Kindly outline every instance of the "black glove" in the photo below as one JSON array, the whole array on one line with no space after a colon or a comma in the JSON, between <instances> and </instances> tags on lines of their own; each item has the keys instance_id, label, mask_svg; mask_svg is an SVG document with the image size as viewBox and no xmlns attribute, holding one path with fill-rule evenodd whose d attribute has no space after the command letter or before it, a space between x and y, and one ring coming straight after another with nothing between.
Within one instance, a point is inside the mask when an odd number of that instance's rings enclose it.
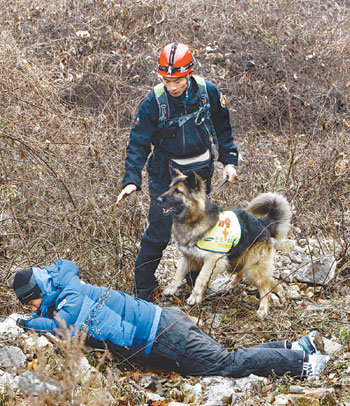
<instances>
[{"instance_id":1,"label":"black glove","mask_svg":"<svg viewBox=\"0 0 350 406\"><path fill-rule=\"evenodd\" d=\"M26 319L18 318L17 317L16 324L16 325L22 328L25 328L26 326Z\"/></svg>"}]
</instances>

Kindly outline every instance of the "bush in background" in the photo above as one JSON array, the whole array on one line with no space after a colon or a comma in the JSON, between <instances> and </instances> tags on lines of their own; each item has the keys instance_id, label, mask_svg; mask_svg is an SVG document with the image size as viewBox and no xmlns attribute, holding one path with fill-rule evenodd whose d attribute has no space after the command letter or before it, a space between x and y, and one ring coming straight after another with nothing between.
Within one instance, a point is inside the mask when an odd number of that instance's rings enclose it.
<instances>
[{"instance_id":1,"label":"bush in background","mask_svg":"<svg viewBox=\"0 0 350 406\"><path fill-rule=\"evenodd\" d=\"M59 257L70 258L78 263L84 277L91 282L131 290L133 266L140 238L147 222L147 187L118 208L114 205L123 177L125 152L130 126L140 101L157 81L155 69L160 49L168 42L177 40L190 44L197 58L197 72L215 82L226 96L241 155L238 182L214 197L224 206L241 205L261 191L283 192L293 205L294 222L304 235L315 235L319 238L332 238L344 247L340 267L343 272L349 267L349 158L348 151L349 129L349 9L346 3L330 1L255 1L175 2L155 0L137 1L6 1L0 17L0 159L1 163L0 256L1 275L5 281L17 267L46 264ZM6 312L13 310L12 295L2 288L2 305Z\"/></svg>"}]
</instances>

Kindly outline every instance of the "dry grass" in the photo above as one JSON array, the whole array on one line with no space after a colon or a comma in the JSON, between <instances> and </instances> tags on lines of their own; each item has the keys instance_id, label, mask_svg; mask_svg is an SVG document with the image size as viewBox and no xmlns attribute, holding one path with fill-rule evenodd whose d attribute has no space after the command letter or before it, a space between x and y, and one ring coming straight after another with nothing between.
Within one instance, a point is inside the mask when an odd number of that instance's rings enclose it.
<instances>
[{"instance_id":1,"label":"dry grass","mask_svg":"<svg viewBox=\"0 0 350 406\"><path fill-rule=\"evenodd\" d=\"M265 1L165 2L159 0L129 1L6 1L2 3L0 43L0 271L4 283L17 267L46 264L60 257L75 260L84 278L93 283L131 290L134 262L141 236L147 222L147 188L117 209L114 204L123 178L125 149L131 123L140 101L157 81L154 71L159 51L164 44L176 39L191 44L197 59L197 71L217 84L227 97L242 159L239 169L239 183L221 193L218 202L226 206L240 206L261 191L283 192L293 204L294 226L300 228L306 237L331 238L343 247L339 260L339 272L346 276L349 271L349 113L350 99L349 8L342 2L287 0ZM2 314L8 314L16 308L13 295L2 284L1 291Z\"/></svg>"}]
</instances>

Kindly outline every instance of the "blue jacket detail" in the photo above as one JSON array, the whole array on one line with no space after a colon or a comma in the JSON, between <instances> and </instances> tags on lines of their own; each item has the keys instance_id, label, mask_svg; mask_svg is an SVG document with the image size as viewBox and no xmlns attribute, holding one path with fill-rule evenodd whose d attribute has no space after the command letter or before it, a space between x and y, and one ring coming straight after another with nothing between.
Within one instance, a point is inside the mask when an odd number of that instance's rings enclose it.
<instances>
[{"instance_id":1,"label":"blue jacket detail","mask_svg":"<svg viewBox=\"0 0 350 406\"><path fill-rule=\"evenodd\" d=\"M140 190L142 181L142 170L151 151L153 144L155 148L149 160L147 168L150 175L162 176L167 168L163 158L165 156L170 159L195 157L201 155L210 148L211 130L206 120L201 125L196 126L193 118L180 127L160 128L159 123L159 109L154 90L151 90L139 107L136 119L131 129L130 137L126 152L125 175L122 184L123 188L128 184L135 184ZM218 143L219 161L225 165L230 164L238 165L238 155L237 148L233 141L232 127L230 121L228 109L220 104L220 92L214 84L205 80L210 103L210 113ZM188 91L179 97L172 97L165 89L169 102L170 118L179 117L197 111L201 105L200 97L198 93L198 85L192 77ZM161 150L163 157L158 154Z\"/></svg>"},{"instance_id":2,"label":"blue jacket detail","mask_svg":"<svg viewBox=\"0 0 350 406\"><path fill-rule=\"evenodd\" d=\"M73 327L72 331L73 335L85 326L87 330L87 334L101 341L110 341L121 347L129 347L132 354L139 352L148 355L152 347L158 326L161 312L160 307L139 299L133 298L122 292L87 284L81 281L78 276L78 269L75 263L67 260L58 260L48 267L40 268L33 268L33 273L39 287L43 293L43 300L40 310L40 316L33 314L33 318L25 322L25 327L40 333L49 332L55 334L55 330L60 328L63 321L67 327Z\"/></svg>"}]
</instances>

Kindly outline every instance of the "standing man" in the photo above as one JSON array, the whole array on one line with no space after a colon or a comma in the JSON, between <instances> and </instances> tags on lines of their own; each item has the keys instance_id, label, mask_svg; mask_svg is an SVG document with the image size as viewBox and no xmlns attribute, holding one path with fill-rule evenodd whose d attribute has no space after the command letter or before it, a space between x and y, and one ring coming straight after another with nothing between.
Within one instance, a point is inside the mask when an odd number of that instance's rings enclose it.
<instances>
[{"instance_id":1,"label":"standing man","mask_svg":"<svg viewBox=\"0 0 350 406\"><path fill-rule=\"evenodd\" d=\"M149 213L149 225L142 238L140 251L136 260L135 273L135 293L137 297L149 301L153 301L153 295L158 283L154 274L170 238L172 221L170 216L165 216L157 203L157 197L167 190L171 180L170 167L174 167L185 173L195 171L206 181L208 193L210 190L211 180L214 170L212 145L216 146L218 153L218 160L224 164L223 177L232 182L236 179L237 175L234 165L238 165L238 153L233 137L229 114L224 97L213 83L192 74L195 60L191 51L187 45L176 42L167 45L162 49L158 64L158 74L163 82L153 88L141 104L135 121L132 127L128 146L126 151L125 174L122 184L123 188L117 199L117 204L125 197L142 188L142 170L148 157L147 167L149 178L150 208Z\"/></svg>"}]
</instances>

